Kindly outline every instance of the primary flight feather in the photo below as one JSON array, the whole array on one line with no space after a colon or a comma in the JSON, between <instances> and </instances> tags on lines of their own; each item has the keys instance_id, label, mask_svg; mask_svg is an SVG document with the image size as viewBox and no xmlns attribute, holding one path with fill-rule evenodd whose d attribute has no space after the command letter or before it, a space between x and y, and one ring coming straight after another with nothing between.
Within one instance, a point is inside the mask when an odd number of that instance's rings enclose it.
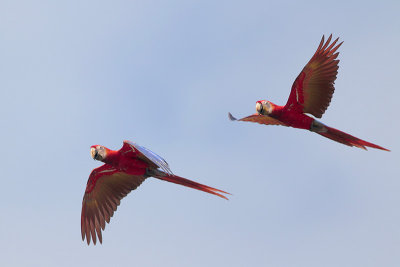
<instances>
[{"instance_id":1,"label":"primary flight feather","mask_svg":"<svg viewBox=\"0 0 400 267\"><path fill-rule=\"evenodd\" d=\"M309 116L305 113L311 114L317 118L321 118L328 107L335 89L334 84L338 71L338 65L339 61L337 58L339 54L338 49L342 43L338 43L338 38L331 43L332 35L325 41L323 36L316 52L297 77L294 82L287 102L285 106L280 106L265 100L260 100L256 102L256 109L257 113L238 120L244 121L254 122L267 125L279 125L309 130L335 141L349 146L353 146L365 149L369 147L389 151L389 150L375 144L365 141L336 129L328 126ZM237 120L230 112L228 117L232 120Z\"/></svg>"},{"instance_id":2,"label":"primary flight feather","mask_svg":"<svg viewBox=\"0 0 400 267\"><path fill-rule=\"evenodd\" d=\"M91 155L93 159L104 162L104 165L94 169L91 173L88 180L82 203L81 222L81 228L82 240L86 239L89 245L91 238L95 245L97 238L102 244L102 232L105 228L105 222L109 223L111 218L119 205L121 200L131 191L135 189L147 178L152 177L162 180L178 184L212 194L227 199L223 194L230 194L226 192L174 175L170 169L168 163L160 156L146 148L134 143L127 141L123 141L123 147L119 150L115 151L99 145L95 145L91 147Z\"/></svg>"}]
</instances>

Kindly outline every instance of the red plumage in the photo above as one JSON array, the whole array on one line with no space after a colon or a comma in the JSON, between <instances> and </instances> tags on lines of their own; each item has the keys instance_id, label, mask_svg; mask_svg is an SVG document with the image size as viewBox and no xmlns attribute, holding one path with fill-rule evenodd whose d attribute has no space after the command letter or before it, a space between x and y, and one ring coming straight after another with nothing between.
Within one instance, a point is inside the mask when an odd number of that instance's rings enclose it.
<instances>
[{"instance_id":1,"label":"red plumage","mask_svg":"<svg viewBox=\"0 0 400 267\"><path fill-rule=\"evenodd\" d=\"M109 223L111 218L119 205L121 200L131 191L135 189L146 179L151 177L185 186L218 196L222 198L227 199L223 194L230 194L224 191L211 187L177 176L172 173L166 161L155 153L143 147L125 140L122 148L117 151L111 150L103 146L96 145L91 147L91 154L94 159L104 162L105 164L93 170L89 177L82 203L81 226L82 239L86 239L89 245L91 238L95 245L97 238L102 244L102 235L101 231L105 229L105 222Z\"/></svg>"},{"instance_id":2,"label":"red plumage","mask_svg":"<svg viewBox=\"0 0 400 267\"><path fill-rule=\"evenodd\" d=\"M355 137L351 135L325 125L306 114L311 114L317 118L321 118L328 107L335 89L334 84L339 67L338 65L339 61L337 58L339 54L338 49L342 43L337 44L339 37L331 43L332 38L331 34L325 43L323 37L315 53L294 81L288 100L285 106L280 106L265 100L261 100L256 103L257 114L239 119L239 121L245 121L254 122L267 125L279 125L309 130L335 141L350 146L355 146L364 149L368 147L389 151L388 149L382 147ZM237 119L229 113L229 117L232 121Z\"/></svg>"}]
</instances>

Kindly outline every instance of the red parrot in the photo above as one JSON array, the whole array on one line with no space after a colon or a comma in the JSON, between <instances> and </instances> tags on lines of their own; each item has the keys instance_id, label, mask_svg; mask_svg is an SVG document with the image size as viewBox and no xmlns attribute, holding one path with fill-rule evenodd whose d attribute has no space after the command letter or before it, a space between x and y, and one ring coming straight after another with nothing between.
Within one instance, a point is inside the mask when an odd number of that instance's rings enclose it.
<instances>
[{"instance_id":1,"label":"red parrot","mask_svg":"<svg viewBox=\"0 0 400 267\"><path fill-rule=\"evenodd\" d=\"M317 133L327 138L346 145L358 147L366 150L367 147L390 151L382 147L360 139L331 127L330 127L305 114L311 114L317 118L321 118L329 105L334 91L334 84L338 70L338 58L339 52L336 52L343 42L336 45L338 38L330 44L332 36L331 34L325 43L324 40L324 35L315 53L311 59L303 69L293 83L289 97L285 106L280 106L265 100L256 101L256 109L257 113L238 120L253 122L268 125L279 125L309 130ZM233 121L237 120L230 112L228 117Z\"/></svg>"},{"instance_id":2,"label":"red parrot","mask_svg":"<svg viewBox=\"0 0 400 267\"><path fill-rule=\"evenodd\" d=\"M102 236L101 229L105 230L105 222L109 223L121 200L131 191L135 189L147 178L151 177L185 186L206 192L227 199L222 193L229 194L229 193L174 175L171 171L168 164L164 159L153 152L137 144L125 140L121 149L117 151L111 150L103 146L97 145L91 146L91 155L94 160L98 160L104 162L105 164L93 170L90 175L87 184L82 203L81 224L82 241L86 238L89 246L91 237L95 245L96 243L96 233L100 243L102 243Z\"/></svg>"}]
</instances>

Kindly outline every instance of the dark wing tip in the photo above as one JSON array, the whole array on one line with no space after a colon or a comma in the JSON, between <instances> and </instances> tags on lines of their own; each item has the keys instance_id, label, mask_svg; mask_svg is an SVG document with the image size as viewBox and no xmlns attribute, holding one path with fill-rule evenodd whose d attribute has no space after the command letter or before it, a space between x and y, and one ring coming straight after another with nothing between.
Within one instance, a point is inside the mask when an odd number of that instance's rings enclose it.
<instances>
[{"instance_id":1,"label":"dark wing tip","mask_svg":"<svg viewBox=\"0 0 400 267\"><path fill-rule=\"evenodd\" d=\"M229 111L228 113L228 118L232 121L236 121L237 120Z\"/></svg>"}]
</instances>

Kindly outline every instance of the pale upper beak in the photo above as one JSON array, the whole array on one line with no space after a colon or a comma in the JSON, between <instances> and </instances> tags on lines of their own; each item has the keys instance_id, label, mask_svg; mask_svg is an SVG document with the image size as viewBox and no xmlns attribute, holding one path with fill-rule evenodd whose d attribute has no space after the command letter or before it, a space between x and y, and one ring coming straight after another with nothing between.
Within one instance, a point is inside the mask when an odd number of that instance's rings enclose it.
<instances>
[{"instance_id":1,"label":"pale upper beak","mask_svg":"<svg viewBox=\"0 0 400 267\"><path fill-rule=\"evenodd\" d=\"M96 159L97 152L95 148L92 147L90 151L91 155L93 159Z\"/></svg>"},{"instance_id":2,"label":"pale upper beak","mask_svg":"<svg viewBox=\"0 0 400 267\"><path fill-rule=\"evenodd\" d=\"M259 113L257 114L262 114L263 108L262 104L259 102L257 102L256 105L256 111Z\"/></svg>"}]
</instances>

